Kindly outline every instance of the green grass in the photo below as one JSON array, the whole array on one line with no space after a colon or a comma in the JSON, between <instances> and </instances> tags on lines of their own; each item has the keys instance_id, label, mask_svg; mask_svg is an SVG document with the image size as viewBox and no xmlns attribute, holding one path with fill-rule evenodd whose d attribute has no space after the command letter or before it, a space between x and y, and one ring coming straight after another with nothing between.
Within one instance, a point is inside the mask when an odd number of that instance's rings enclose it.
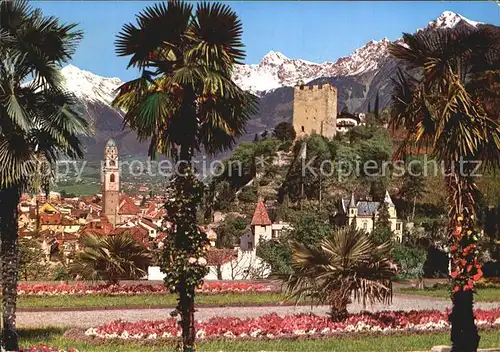
<instances>
[{"instance_id":1,"label":"green grass","mask_svg":"<svg viewBox=\"0 0 500 352\"><path fill-rule=\"evenodd\" d=\"M339 338L319 340L291 340L269 341L223 341L203 342L198 344L199 351L312 351L351 352L402 351L430 350L433 345L450 345L449 334L445 333L433 334L386 336L377 336L353 338ZM173 351L172 346L164 345L150 345L146 346L132 343L108 343L97 345L86 342L71 340L63 336L64 329L50 328L42 329L20 329L21 346L27 346L45 344L60 348L75 348L82 352L135 352L158 351ZM491 348L500 346L500 330L480 332L481 337L480 348Z\"/></svg>"},{"instance_id":2,"label":"green grass","mask_svg":"<svg viewBox=\"0 0 500 352\"><path fill-rule=\"evenodd\" d=\"M176 295L168 294L157 294L155 295L115 296L94 295L80 296L63 295L59 296L44 296L40 297L28 296L22 296L18 297L18 308L83 308L106 307L143 307L148 306L173 307L177 304ZM224 294L202 295L203 294L196 295L196 303L198 306L209 305L215 305L219 306L228 305L238 306L239 305L258 305L277 304L284 300L284 295L280 293L254 293L236 294L226 293Z\"/></svg>"},{"instance_id":3,"label":"green grass","mask_svg":"<svg viewBox=\"0 0 500 352\"><path fill-rule=\"evenodd\" d=\"M66 193L70 194L74 194L78 196L94 195L100 192L100 185L96 178L95 183L90 183L87 179L83 182L77 183L62 183L57 185L53 190L60 193L63 189Z\"/></svg>"},{"instance_id":4,"label":"green grass","mask_svg":"<svg viewBox=\"0 0 500 352\"><path fill-rule=\"evenodd\" d=\"M412 288L403 288L399 291L402 293L409 294L421 295L425 296L442 298L446 299L450 297L449 292L445 289L432 289L432 288L421 290L416 289ZM475 297L475 301L483 302L500 301L500 289L488 288L483 289L478 289Z\"/></svg>"}]
</instances>

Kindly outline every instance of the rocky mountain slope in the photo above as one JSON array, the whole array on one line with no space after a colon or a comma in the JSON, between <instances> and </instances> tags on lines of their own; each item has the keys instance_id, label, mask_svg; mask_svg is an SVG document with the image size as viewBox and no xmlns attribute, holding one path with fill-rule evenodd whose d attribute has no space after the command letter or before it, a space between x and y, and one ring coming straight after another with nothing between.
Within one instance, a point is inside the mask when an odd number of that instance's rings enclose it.
<instances>
[{"instance_id":1,"label":"rocky mountain slope","mask_svg":"<svg viewBox=\"0 0 500 352\"><path fill-rule=\"evenodd\" d=\"M387 49L390 42L386 37L378 41L372 40L346 57L340 58L334 62L315 63L299 59L291 59L278 52L271 51L257 64L237 66L232 79L242 88L260 96L260 111L248 124L247 133L243 140L252 140L254 134L273 127L279 122L292 119L293 93L293 86L300 81L307 83L329 82L337 87L339 99L339 112L345 105L351 112L366 111L369 103L374 101L375 95L379 92L381 108L386 106L390 101L391 82L390 77L394 74L397 64L388 54ZM121 114L110 106L117 89L122 82L119 78L104 78L70 65L62 69L68 89L78 97L81 111L89 120L93 129L93 135L85 140L88 158L101 158L104 145L109 137L115 138L123 155L146 155L147 144L137 142L135 133L123 127ZM454 28L458 26L475 26L479 24L451 11L445 11L435 20L429 22L427 26L419 30L438 30L442 28Z\"/></svg>"}]
</instances>

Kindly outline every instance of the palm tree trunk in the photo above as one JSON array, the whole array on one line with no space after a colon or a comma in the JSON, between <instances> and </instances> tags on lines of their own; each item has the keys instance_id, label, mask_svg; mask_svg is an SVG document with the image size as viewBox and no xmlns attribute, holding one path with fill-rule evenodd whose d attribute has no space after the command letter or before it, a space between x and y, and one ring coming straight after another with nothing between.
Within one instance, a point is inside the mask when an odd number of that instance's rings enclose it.
<instances>
[{"instance_id":1,"label":"palm tree trunk","mask_svg":"<svg viewBox=\"0 0 500 352\"><path fill-rule=\"evenodd\" d=\"M472 289L467 291L460 291L452 294L453 307L449 317L451 324L451 328L452 352L472 352L477 351L480 339L476 325L475 325L473 309L473 293Z\"/></svg>"},{"instance_id":2,"label":"palm tree trunk","mask_svg":"<svg viewBox=\"0 0 500 352\"><path fill-rule=\"evenodd\" d=\"M20 199L20 190L18 186L11 186L6 188L0 189L0 218L1 258L2 300L3 318L2 337L3 335L3 346L6 351L16 351L19 349L18 342L18 337L16 329L16 309L17 291L18 269L18 206Z\"/></svg>"},{"instance_id":3,"label":"palm tree trunk","mask_svg":"<svg viewBox=\"0 0 500 352\"><path fill-rule=\"evenodd\" d=\"M345 293L337 296L330 304L330 311L329 315L331 320L335 322L341 322L346 320L348 316L347 306L350 300L350 293Z\"/></svg>"},{"instance_id":4,"label":"palm tree trunk","mask_svg":"<svg viewBox=\"0 0 500 352\"><path fill-rule=\"evenodd\" d=\"M475 322L473 310L473 289L474 281L479 279L481 275L478 259L474 226L475 204L476 188L471 178L464 175L463 171L455 168L454 172L446 177L449 194L450 212L450 277L453 289L452 298L453 307L449 317L451 328L452 352L472 352L477 350L480 338Z\"/></svg>"}]
</instances>

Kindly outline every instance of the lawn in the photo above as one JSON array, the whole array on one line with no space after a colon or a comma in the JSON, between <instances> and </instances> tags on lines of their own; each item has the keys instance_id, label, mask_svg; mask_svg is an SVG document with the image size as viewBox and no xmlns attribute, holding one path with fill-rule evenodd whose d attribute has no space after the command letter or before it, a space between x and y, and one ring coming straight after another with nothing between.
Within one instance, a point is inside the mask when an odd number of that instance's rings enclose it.
<instances>
[{"instance_id":1,"label":"lawn","mask_svg":"<svg viewBox=\"0 0 500 352\"><path fill-rule=\"evenodd\" d=\"M448 299L450 295L447 289L435 289L431 288L420 290L413 288L401 288L400 291L401 293L410 294L420 295L439 298ZM483 289L478 289L475 297L475 301L486 302L496 301L500 301L500 289L490 288L485 288Z\"/></svg>"},{"instance_id":2,"label":"lawn","mask_svg":"<svg viewBox=\"0 0 500 352\"><path fill-rule=\"evenodd\" d=\"M215 341L198 343L199 351L340 351L344 352L387 351L404 351L427 350L436 345L449 345L449 334L445 333L432 334L387 336L382 336L358 338L341 338L318 340L290 340L268 341ZM109 343L98 345L68 339L63 336L63 329L47 328L43 329L20 329L21 344L25 346L45 344L61 348L75 348L80 351L91 352L139 352L172 350L172 346L160 345L151 345L147 346L130 343L125 344ZM481 331L481 348L491 348L500 346L500 330Z\"/></svg>"},{"instance_id":3,"label":"lawn","mask_svg":"<svg viewBox=\"0 0 500 352\"><path fill-rule=\"evenodd\" d=\"M177 304L176 295L168 294L148 294L144 295L132 295L116 296L94 295L79 296L73 295L45 296L18 296L18 308L69 308L118 307L173 307ZM254 293L236 294L232 293L206 294L200 294L196 295L196 302L197 306L209 305L218 306L259 305L278 304L284 300L284 295L280 293L267 293ZM294 301L288 303L293 305Z\"/></svg>"}]
</instances>

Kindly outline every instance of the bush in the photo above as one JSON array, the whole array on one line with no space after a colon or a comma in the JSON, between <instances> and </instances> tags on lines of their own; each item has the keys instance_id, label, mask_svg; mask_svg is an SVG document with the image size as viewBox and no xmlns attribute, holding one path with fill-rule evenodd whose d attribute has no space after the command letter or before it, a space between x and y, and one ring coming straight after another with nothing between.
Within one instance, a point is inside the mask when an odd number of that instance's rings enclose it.
<instances>
[{"instance_id":1,"label":"bush","mask_svg":"<svg viewBox=\"0 0 500 352\"><path fill-rule=\"evenodd\" d=\"M66 281L71 280L71 276L68 271L66 267L62 265L57 265L59 266L55 267L53 275L53 280L56 281Z\"/></svg>"},{"instance_id":2,"label":"bush","mask_svg":"<svg viewBox=\"0 0 500 352\"><path fill-rule=\"evenodd\" d=\"M252 185L253 186L247 186L243 187L238 197L239 200L245 203L256 203L258 199L257 189L258 188Z\"/></svg>"},{"instance_id":3,"label":"bush","mask_svg":"<svg viewBox=\"0 0 500 352\"><path fill-rule=\"evenodd\" d=\"M290 151L293 144L293 142L291 141L285 141L278 147L278 151L290 152L288 151Z\"/></svg>"},{"instance_id":4,"label":"bush","mask_svg":"<svg viewBox=\"0 0 500 352\"><path fill-rule=\"evenodd\" d=\"M393 252L393 257L399 265L398 277L403 278L419 278L423 277L424 271L424 263L426 259L427 255L426 251L423 248L395 242Z\"/></svg>"}]
</instances>

